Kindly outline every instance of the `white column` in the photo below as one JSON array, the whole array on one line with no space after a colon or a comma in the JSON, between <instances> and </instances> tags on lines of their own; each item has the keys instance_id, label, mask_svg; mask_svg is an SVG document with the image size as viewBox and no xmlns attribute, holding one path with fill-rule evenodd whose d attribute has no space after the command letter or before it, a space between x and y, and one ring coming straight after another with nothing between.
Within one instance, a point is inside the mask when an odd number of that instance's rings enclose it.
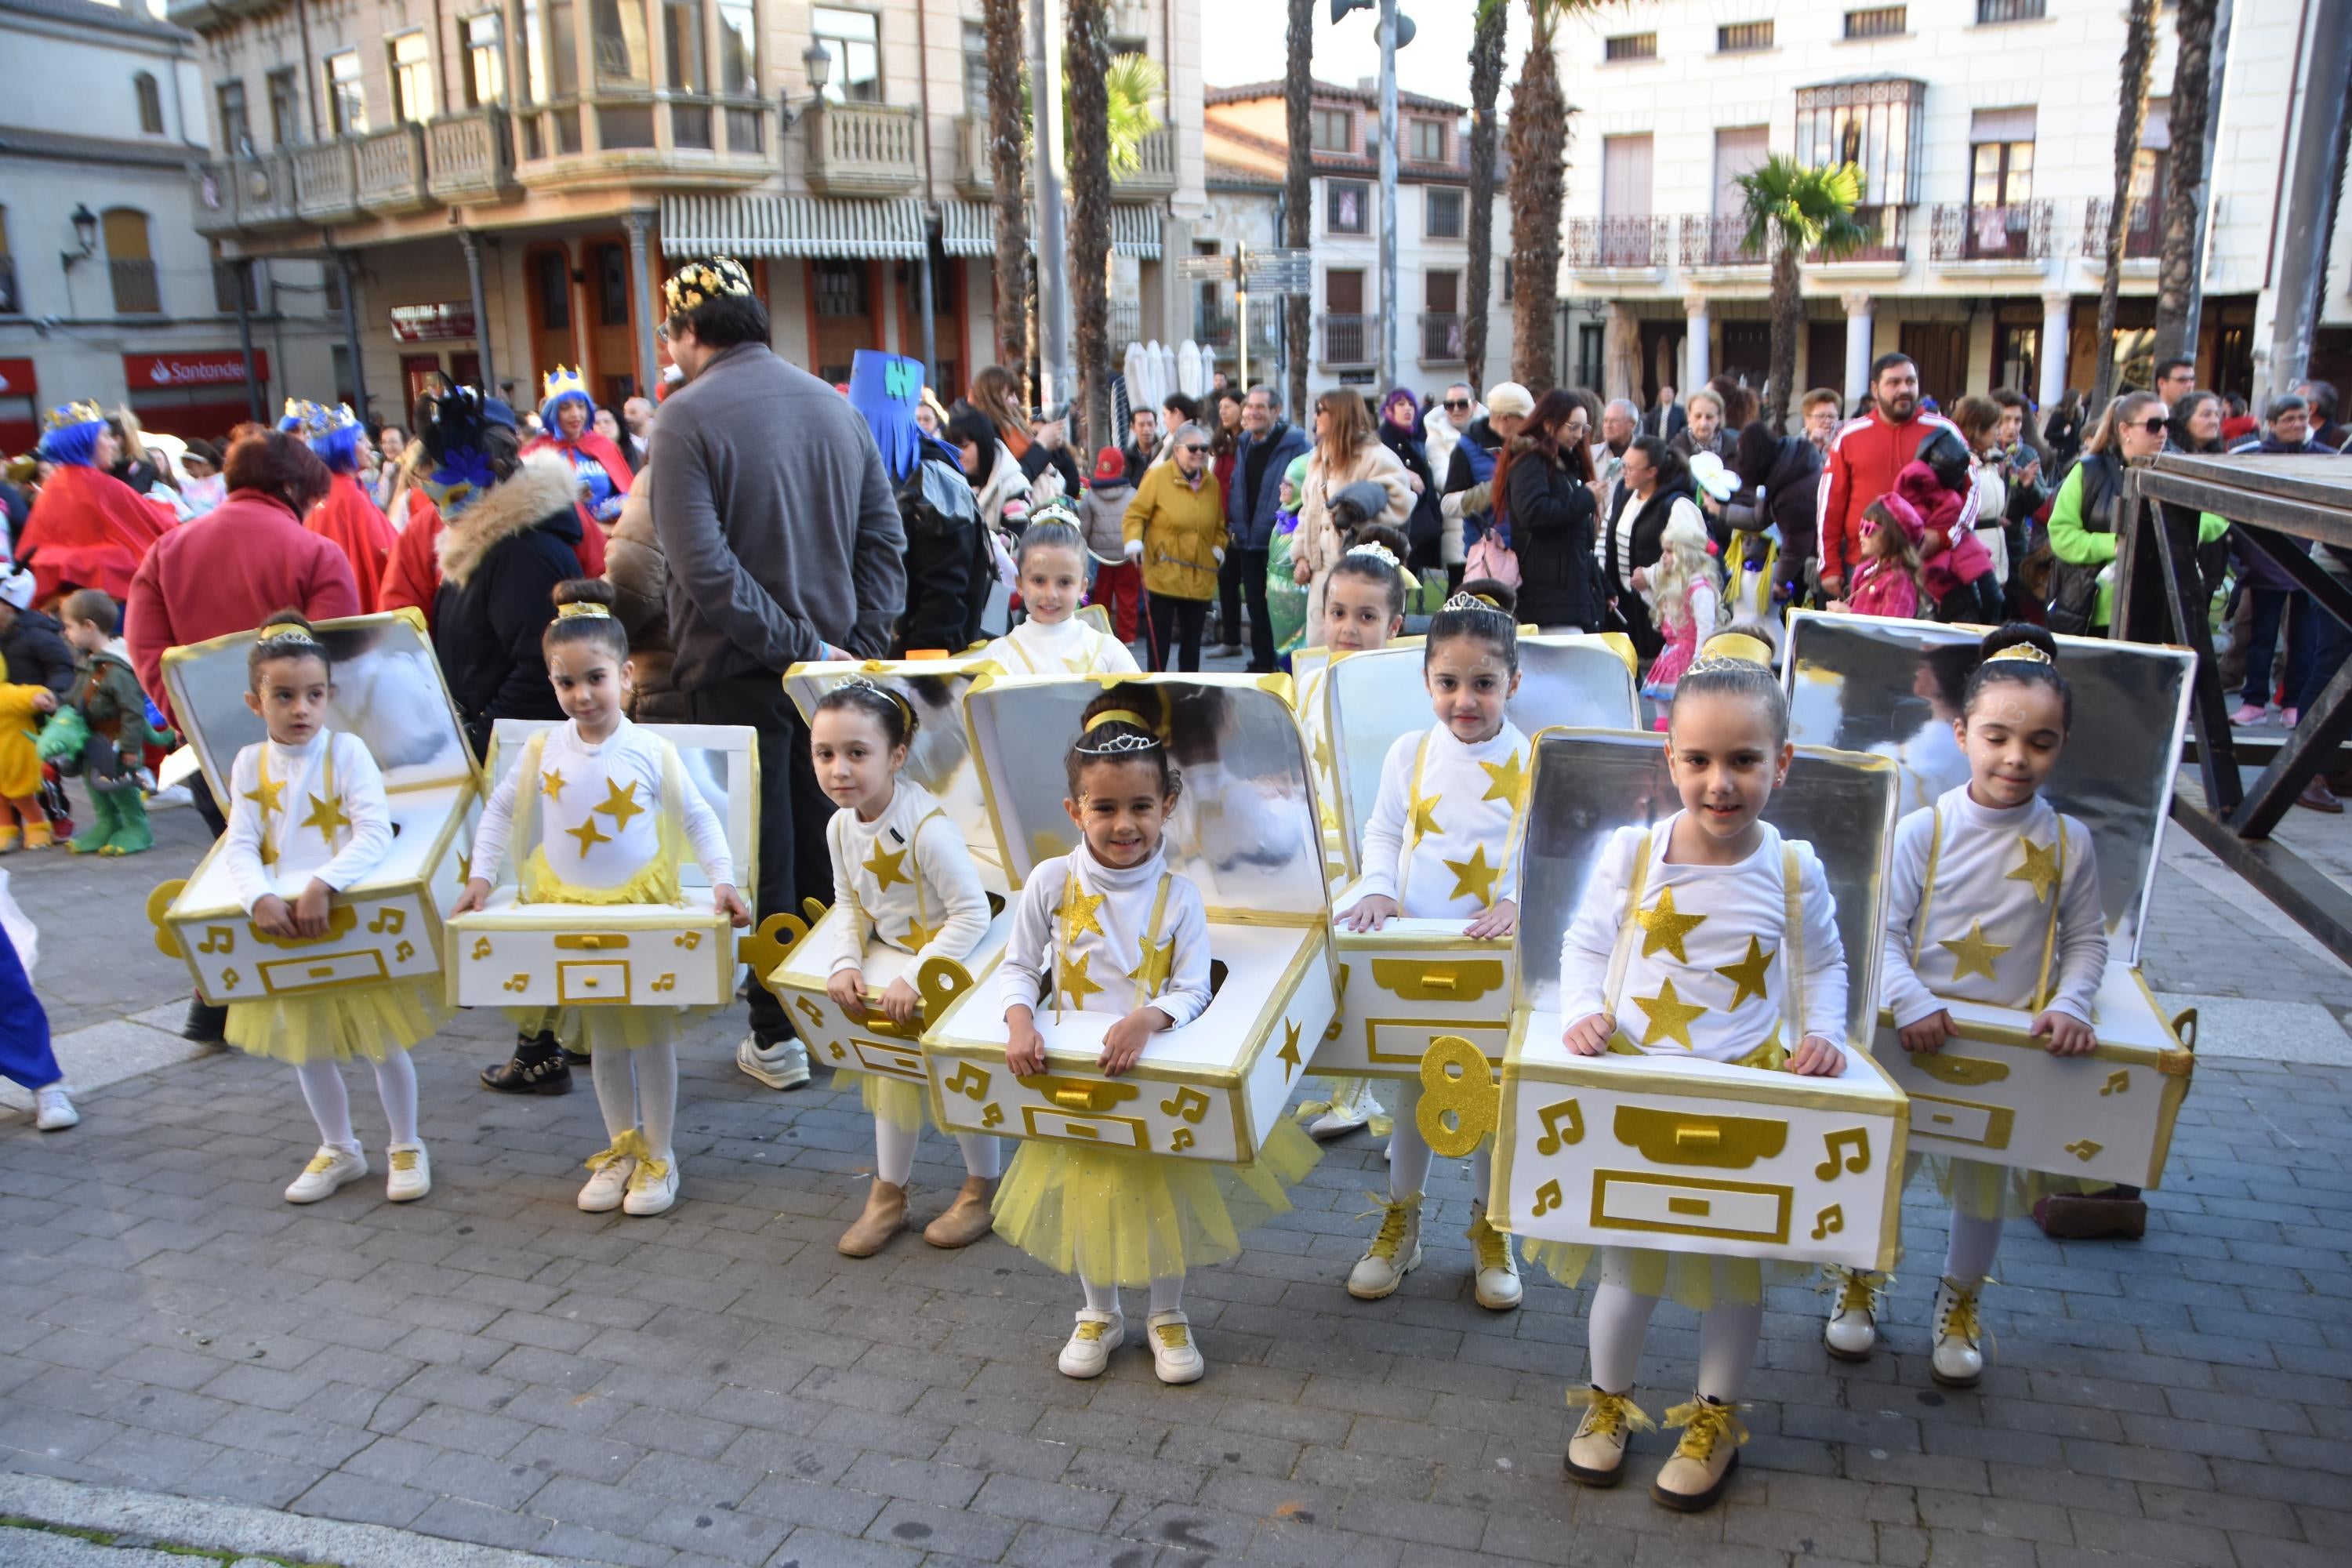
<instances>
[{"instance_id":1,"label":"white column","mask_svg":"<svg viewBox=\"0 0 2352 1568\"><path fill-rule=\"evenodd\" d=\"M1868 392L1870 368L1874 356L1874 297L1867 292L1856 291L1843 293L1843 301L1847 316L1844 386L1843 391L1849 416L1855 410Z\"/></svg>"},{"instance_id":2,"label":"white column","mask_svg":"<svg viewBox=\"0 0 2352 1568\"><path fill-rule=\"evenodd\" d=\"M1694 292L1685 297L1687 328L1685 348L1683 395L1706 384L1711 374L1709 300L1704 294Z\"/></svg>"},{"instance_id":3,"label":"white column","mask_svg":"<svg viewBox=\"0 0 2352 1568\"><path fill-rule=\"evenodd\" d=\"M2071 293L2051 293L2042 295L2043 315L2040 344L2037 399L2039 406L2045 414L2063 398L2071 348L2070 333Z\"/></svg>"},{"instance_id":4,"label":"white column","mask_svg":"<svg viewBox=\"0 0 2352 1568\"><path fill-rule=\"evenodd\" d=\"M1639 406L1642 401L1642 370L1638 321L1622 301L1612 300L1608 302L1603 350L1604 396L1611 400L1626 399Z\"/></svg>"}]
</instances>

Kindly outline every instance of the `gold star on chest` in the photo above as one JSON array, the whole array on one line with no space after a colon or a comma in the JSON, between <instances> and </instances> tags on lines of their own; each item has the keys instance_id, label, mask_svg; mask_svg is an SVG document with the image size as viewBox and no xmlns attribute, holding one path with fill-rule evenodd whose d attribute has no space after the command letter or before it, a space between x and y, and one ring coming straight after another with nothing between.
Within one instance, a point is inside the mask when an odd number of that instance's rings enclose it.
<instances>
[{"instance_id":1,"label":"gold star on chest","mask_svg":"<svg viewBox=\"0 0 2352 1568\"><path fill-rule=\"evenodd\" d=\"M612 841L610 836L600 831L594 823L592 815L574 828L562 830L568 835L576 838L580 845L580 855L584 860L593 844Z\"/></svg>"},{"instance_id":2,"label":"gold star on chest","mask_svg":"<svg viewBox=\"0 0 2352 1568\"><path fill-rule=\"evenodd\" d=\"M1769 966L1777 953L1762 950L1759 938L1751 935L1748 940L1747 957L1738 963L1716 967L1714 972L1735 983L1736 992L1729 1007L1736 1009L1751 994L1759 999L1767 998Z\"/></svg>"},{"instance_id":3,"label":"gold star on chest","mask_svg":"<svg viewBox=\"0 0 2352 1568\"><path fill-rule=\"evenodd\" d=\"M919 952L931 942L944 927L945 921L928 926L916 920L910 918L907 923L907 931L904 940L909 950Z\"/></svg>"},{"instance_id":4,"label":"gold star on chest","mask_svg":"<svg viewBox=\"0 0 2352 1568\"><path fill-rule=\"evenodd\" d=\"M1101 985L1091 981L1087 973L1092 953L1074 954L1065 952L1059 968L1057 994L1066 996L1074 1008L1085 1009L1087 997L1104 989Z\"/></svg>"},{"instance_id":5,"label":"gold star on chest","mask_svg":"<svg viewBox=\"0 0 2352 1568\"><path fill-rule=\"evenodd\" d=\"M1457 879L1456 885L1449 897L1454 899L1475 895L1485 907L1494 903L1494 885L1500 873L1501 868L1488 866L1483 843L1475 847L1473 856L1467 860L1446 859L1443 863Z\"/></svg>"},{"instance_id":6,"label":"gold star on chest","mask_svg":"<svg viewBox=\"0 0 2352 1568\"><path fill-rule=\"evenodd\" d=\"M608 795L605 800L592 808L592 813L603 813L613 816L616 829L624 827L629 818L646 810L634 800L637 784L633 781L625 787L616 780L607 779Z\"/></svg>"},{"instance_id":7,"label":"gold star on chest","mask_svg":"<svg viewBox=\"0 0 2352 1568\"><path fill-rule=\"evenodd\" d=\"M1953 979L1956 981L1979 973L1988 979L1995 979L1994 960L2011 950L2011 944L1993 943L1983 935L1980 921L1972 921L1968 936L1962 939L1943 939L1938 943L1953 954L1956 965Z\"/></svg>"},{"instance_id":8,"label":"gold star on chest","mask_svg":"<svg viewBox=\"0 0 2352 1568\"><path fill-rule=\"evenodd\" d=\"M1424 836L1443 833L1434 816L1434 810L1443 795L1435 794L1422 795L1417 789L1408 805L1408 832L1412 847L1417 847Z\"/></svg>"},{"instance_id":9,"label":"gold star on chest","mask_svg":"<svg viewBox=\"0 0 2352 1568\"><path fill-rule=\"evenodd\" d=\"M1708 1010L1705 1005L1682 1003L1670 978L1664 978L1658 995L1647 998L1634 997L1634 1001L1645 1013L1649 1024L1640 1043L1645 1047L1669 1038L1687 1051L1694 1048L1690 1035L1690 1025Z\"/></svg>"},{"instance_id":10,"label":"gold star on chest","mask_svg":"<svg viewBox=\"0 0 2352 1568\"><path fill-rule=\"evenodd\" d=\"M912 885L912 879L901 867L908 851L903 848L887 852L877 838L868 858L861 863L862 868L874 877L877 891L885 891L896 883Z\"/></svg>"},{"instance_id":11,"label":"gold star on chest","mask_svg":"<svg viewBox=\"0 0 2352 1568\"><path fill-rule=\"evenodd\" d=\"M1285 1075L1286 1085L1303 1065L1298 1049L1303 1026L1297 1022L1286 1020L1284 1026L1284 1043L1277 1056L1286 1065Z\"/></svg>"},{"instance_id":12,"label":"gold star on chest","mask_svg":"<svg viewBox=\"0 0 2352 1568\"><path fill-rule=\"evenodd\" d=\"M274 866L278 858L278 849L266 831L261 839L258 853L259 863L266 868Z\"/></svg>"},{"instance_id":13,"label":"gold star on chest","mask_svg":"<svg viewBox=\"0 0 2352 1568\"><path fill-rule=\"evenodd\" d=\"M1067 942L1083 934L1105 935L1097 913L1106 896L1087 894L1074 876L1066 881L1064 898L1055 911L1062 923L1063 940Z\"/></svg>"},{"instance_id":14,"label":"gold star on chest","mask_svg":"<svg viewBox=\"0 0 2352 1568\"><path fill-rule=\"evenodd\" d=\"M1527 782L1526 774L1521 763L1519 752L1515 749L1502 764L1480 762L1479 765L1488 775L1491 782L1481 800L1501 800L1516 810L1523 802Z\"/></svg>"},{"instance_id":15,"label":"gold star on chest","mask_svg":"<svg viewBox=\"0 0 2352 1568\"><path fill-rule=\"evenodd\" d=\"M1312 761L1319 774L1327 778L1332 776L1333 767L1333 752L1328 731L1318 730L1315 740Z\"/></svg>"},{"instance_id":16,"label":"gold star on chest","mask_svg":"<svg viewBox=\"0 0 2352 1568\"><path fill-rule=\"evenodd\" d=\"M1662 950L1668 951L1677 962L1688 963L1683 940L1709 917L1680 914L1675 910L1673 889L1661 889L1656 903L1648 910L1637 910L1635 918L1644 932L1642 949L1643 957L1652 956Z\"/></svg>"},{"instance_id":17,"label":"gold star on chest","mask_svg":"<svg viewBox=\"0 0 2352 1568\"><path fill-rule=\"evenodd\" d=\"M540 783L541 794L547 798L560 802L562 791L567 783L560 769L541 771Z\"/></svg>"},{"instance_id":18,"label":"gold star on chest","mask_svg":"<svg viewBox=\"0 0 2352 1568\"><path fill-rule=\"evenodd\" d=\"M312 794L310 797L311 808L301 826L317 829L327 845L331 848L337 829L352 826L352 820L342 811L340 796L322 797Z\"/></svg>"},{"instance_id":19,"label":"gold star on chest","mask_svg":"<svg viewBox=\"0 0 2352 1568\"><path fill-rule=\"evenodd\" d=\"M1172 973L1173 955L1176 939L1171 936L1157 943L1146 939L1139 943L1139 962L1133 975L1148 996L1157 994L1168 983Z\"/></svg>"},{"instance_id":20,"label":"gold star on chest","mask_svg":"<svg viewBox=\"0 0 2352 1568\"><path fill-rule=\"evenodd\" d=\"M2006 879L2024 880L2032 886L2038 903L2047 902L2060 878L2057 839L2045 847L2021 833L2020 845L2024 856L2023 865L2007 874ZM2062 836L2063 831L2063 823L2058 830Z\"/></svg>"},{"instance_id":21,"label":"gold star on chest","mask_svg":"<svg viewBox=\"0 0 2352 1568\"><path fill-rule=\"evenodd\" d=\"M282 782L273 781L268 778L265 768L258 778L256 788L244 794L244 798L256 802L260 811L265 815L282 809L279 797L285 786Z\"/></svg>"}]
</instances>

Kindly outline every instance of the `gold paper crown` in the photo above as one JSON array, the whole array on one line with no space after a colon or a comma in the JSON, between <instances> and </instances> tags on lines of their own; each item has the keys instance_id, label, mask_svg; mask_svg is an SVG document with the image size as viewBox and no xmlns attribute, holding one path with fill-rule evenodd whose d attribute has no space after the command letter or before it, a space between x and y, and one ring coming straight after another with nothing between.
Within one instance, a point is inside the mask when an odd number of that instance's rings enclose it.
<instances>
[{"instance_id":1,"label":"gold paper crown","mask_svg":"<svg viewBox=\"0 0 2352 1568\"><path fill-rule=\"evenodd\" d=\"M612 618L610 609L603 604L591 601L574 601L559 605L557 609L558 619L579 617L600 618Z\"/></svg>"},{"instance_id":2,"label":"gold paper crown","mask_svg":"<svg viewBox=\"0 0 2352 1568\"><path fill-rule=\"evenodd\" d=\"M674 316L691 310L713 299L728 296L751 296L754 292L750 274L738 260L729 257L716 255L707 260L691 263L666 280L663 287L667 313Z\"/></svg>"},{"instance_id":3,"label":"gold paper crown","mask_svg":"<svg viewBox=\"0 0 2352 1568\"><path fill-rule=\"evenodd\" d=\"M1688 668L1688 673L1702 673L1710 669L1760 667L1769 672L1772 648L1762 640L1746 633L1726 632L1710 637L1703 646L1699 656Z\"/></svg>"},{"instance_id":4,"label":"gold paper crown","mask_svg":"<svg viewBox=\"0 0 2352 1568\"><path fill-rule=\"evenodd\" d=\"M104 421L105 416L100 405L93 401L73 401L50 410L43 418L44 432L67 430L87 424Z\"/></svg>"},{"instance_id":5,"label":"gold paper crown","mask_svg":"<svg viewBox=\"0 0 2352 1568\"><path fill-rule=\"evenodd\" d=\"M306 440L317 439L338 430L357 426L359 420L347 405L325 405L314 401L287 398L279 429L301 436Z\"/></svg>"},{"instance_id":6,"label":"gold paper crown","mask_svg":"<svg viewBox=\"0 0 2352 1568\"><path fill-rule=\"evenodd\" d=\"M1986 657L1983 662L1988 664L2006 660L2021 660L2054 668L2055 661L2044 651L2030 643L2021 642L2004 647Z\"/></svg>"},{"instance_id":7,"label":"gold paper crown","mask_svg":"<svg viewBox=\"0 0 2352 1568\"><path fill-rule=\"evenodd\" d=\"M543 379L542 402L568 394L576 394L593 401L580 372L575 369L568 369L559 364Z\"/></svg>"}]
</instances>

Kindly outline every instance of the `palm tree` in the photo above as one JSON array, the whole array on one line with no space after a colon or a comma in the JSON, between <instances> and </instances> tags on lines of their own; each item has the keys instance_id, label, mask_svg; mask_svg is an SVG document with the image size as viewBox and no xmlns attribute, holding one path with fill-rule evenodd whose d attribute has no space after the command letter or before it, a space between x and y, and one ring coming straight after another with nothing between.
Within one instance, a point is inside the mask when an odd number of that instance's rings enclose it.
<instances>
[{"instance_id":1,"label":"palm tree","mask_svg":"<svg viewBox=\"0 0 2352 1568\"><path fill-rule=\"evenodd\" d=\"M1511 164L1509 185L1515 273L1513 377L1538 397L1555 384L1558 279L1570 109L1559 74L1555 41L1557 24L1569 14L1597 8L1597 0L1527 0L1531 24L1530 40L1513 91L1507 142Z\"/></svg>"},{"instance_id":2,"label":"palm tree","mask_svg":"<svg viewBox=\"0 0 2352 1568\"><path fill-rule=\"evenodd\" d=\"M1737 177L1748 226L1741 247L1750 254L1771 256L1771 313L1769 367L1762 418L1775 432L1782 429L1790 397L1803 314L1799 258L1816 249L1828 260L1843 259L1872 238L1871 231L1853 216L1863 192L1863 175L1853 163L1828 168L1806 168L1790 156L1776 153L1754 170Z\"/></svg>"},{"instance_id":3,"label":"palm tree","mask_svg":"<svg viewBox=\"0 0 2352 1568\"><path fill-rule=\"evenodd\" d=\"M1465 376L1475 394L1484 386L1492 275L1492 209L1499 137L1496 113L1504 68L1508 8L1507 0L1478 0L1475 26L1470 52L1472 117L1470 138L1467 265L1468 283L1463 336Z\"/></svg>"},{"instance_id":4,"label":"palm tree","mask_svg":"<svg viewBox=\"0 0 2352 1568\"><path fill-rule=\"evenodd\" d=\"M1285 196L1285 246L1303 250L1311 244L1311 50L1314 0L1289 0L1285 82L1286 123L1288 145ZM1292 418L1306 424L1311 298L1286 301L1286 355L1288 365L1287 407Z\"/></svg>"},{"instance_id":5,"label":"palm tree","mask_svg":"<svg viewBox=\"0 0 2352 1568\"><path fill-rule=\"evenodd\" d=\"M1030 244L1024 190L1026 133L1024 120L1004 110L1021 101L1025 85L1023 41L1024 7L1021 0L982 0L986 78L991 130L990 161L995 225L994 315L997 362L1024 379L1029 353L1027 279Z\"/></svg>"},{"instance_id":6,"label":"palm tree","mask_svg":"<svg viewBox=\"0 0 2352 1568\"><path fill-rule=\"evenodd\" d=\"M2105 268L2095 341L2095 370L2093 408L2102 407L2114 392L2116 372L2114 340L2126 226L2129 214L2131 179L2144 126L2146 105L2152 68L2158 0L2130 0L2126 43L2120 64L2119 108L2115 142L2113 190L2105 233Z\"/></svg>"},{"instance_id":7,"label":"palm tree","mask_svg":"<svg viewBox=\"0 0 2352 1568\"><path fill-rule=\"evenodd\" d=\"M1110 66L1107 0L1067 0L1064 63L1069 210L1069 244L1077 416L1071 433L1079 450L1091 449L1109 426L1107 378L1108 268L1110 248L1111 169L1107 77Z\"/></svg>"},{"instance_id":8,"label":"palm tree","mask_svg":"<svg viewBox=\"0 0 2352 1568\"><path fill-rule=\"evenodd\" d=\"M2200 211L2205 195L2204 141L2210 111L2210 89L2213 77L2219 0L2180 0L2176 8L2177 55L2170 102L2169 126L2172 147L2165 204L2153 349L2156 360L2195 352L2197 304L2202 289L2198 263Z\"/></svg>"}]
</instances>

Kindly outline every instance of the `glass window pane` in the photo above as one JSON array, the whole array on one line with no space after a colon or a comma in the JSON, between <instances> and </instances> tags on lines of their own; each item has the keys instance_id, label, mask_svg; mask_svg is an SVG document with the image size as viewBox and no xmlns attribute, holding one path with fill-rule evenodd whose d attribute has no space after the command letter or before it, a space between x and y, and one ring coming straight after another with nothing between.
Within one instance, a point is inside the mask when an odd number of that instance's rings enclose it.
<instances>
[{"instance_id":1,"label":"glass window pane","mask_svg":"<svg viewBox=\"0 0 2352 1568\"><path fill-rule=\"evenodd\" d=\"M1973 149L1973 172L1971 201L1978 205L1998 205L2000 200L2000 147L1997 144L1979 144Z\"/></svg>"},{"instance_id":2,"label":"glass window pane","mask_svg":"<svg viewBox=\"0 0 2352 1568\"><path fill-rule=\"evenodd\" d=\"M2027 142L2007 143L2008 175L2003 201L2013 204L2031 201L2032 194L2034 142Z\"/></svg>"},{"instance_id":3,"label":"glass window pane","mask_svg":"<svg viewBox=\"0 0 2352 1568\"><path fill-rule=\"evenodd\" d=\"M591 0L596 83L601 87L651 89L653 82L645 0Z\"/></svg>"},{"instance_id":4,"label":"glass window pane","mask_svg":"<svg viewBox=\"0 0 2352 1568\"><path fill-rule=\"evenodd\" d=\"M503 101L504 92L500 16L493 11L466 19L461 27L467 58L465 86L467 107L478 107Z\"/></svg>"},{"instance_id":5,"label":"glass window pane","mask_svg":"<svg viewBox=\"0 0 2352 1568\"><path fill-rule=\"evenodd\" d=\"M549 0L548 19L548 55L551 69L552 97L576 97L581 89L581 75L576 46L575 0Z\"/></svg>"},{"instance_id":6,"label":"glass window pane","mask_svg":"<svg viewBox=\"0 0 2352 1568\"><path fill-rule=\"evenodd\" d=\"M357 50L343 50L328 57L325 62L327 92L331 131L337 135L362 135L368 128Z\"/></svg>"},{"instance_id":7,"label":"glass window pane","mask_svg":"<svg viewBox=\"0 0 2352 1568\"><path fill-rule=\"evenodd\" d=\"M674 90L696 93L709 92L709 85L705 62L704 37L701 0L663 0L665 37L668 56L668 86Z\"/></svg>"},{"instance_id":8,"label":"glass window pane","mask_svg":"<svg viewBox=\"0 0 2352 1568\"><path fill-rule=\"evenodd\" d=\"M814 41L826 49L832 58L832 72L824 93L832 101L882 101L878 50L879 17L871 13L818 5L811 9Z\"/></svg>"},{"instance_id":9,"label":"glass window pane","mask_svg":"<svg viewBox=\"0 0 2352 1568\"><path fill-rule=\"evenodd\" d=\"M719 91L730 96L759 97L755 11L752 5L723 0L719 7Z\"/></svg>"}]
</instances>

